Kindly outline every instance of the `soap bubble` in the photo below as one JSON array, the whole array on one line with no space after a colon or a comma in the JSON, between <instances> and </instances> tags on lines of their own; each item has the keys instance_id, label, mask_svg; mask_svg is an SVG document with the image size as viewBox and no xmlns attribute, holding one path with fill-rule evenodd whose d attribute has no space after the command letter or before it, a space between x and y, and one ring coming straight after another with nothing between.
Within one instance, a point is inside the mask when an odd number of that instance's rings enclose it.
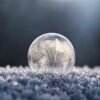
<instances>
[{"instance_id":1,"label":"soap bubble","mask_svg":"<svg viewBox=\"0 0 100 100\"><path fill-rule=\"evenodd\" d=\"M43 70L44 68L45 72L48 68L48 70L52 69L54 70L65 71L67 72L74 67L75 61L75 52L73 47L70 41L65 37L59 34L55 33L46 33L48 34L44 34L40 36L36 39L34 40L29 49L28 54L28 62L29 66L33 69L37 69L39 70L39 69Z\"/></svg>"}]
</instances>

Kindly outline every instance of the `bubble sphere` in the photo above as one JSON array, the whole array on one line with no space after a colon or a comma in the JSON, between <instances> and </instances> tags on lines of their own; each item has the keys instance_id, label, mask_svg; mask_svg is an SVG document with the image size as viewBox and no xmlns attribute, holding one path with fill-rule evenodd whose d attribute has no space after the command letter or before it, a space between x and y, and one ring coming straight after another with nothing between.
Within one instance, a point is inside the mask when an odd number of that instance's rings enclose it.
<instances>
[{"instance_id":1,"label":"bubble sphere","mask_svg":"<svg viewBox=\"0 0 100 100\"><path fill-rule=\"evenodd\" d=\"M28 63L31 68L36 69L52 69L56 70L57 69L67 71L70 69L72 69L75 63L75 52L73 46L69 40L65 37L64 36L57 33L47 33L45 34L44 34L35 39L29 48L28 55Z\"/></svg>"}]
</instances>

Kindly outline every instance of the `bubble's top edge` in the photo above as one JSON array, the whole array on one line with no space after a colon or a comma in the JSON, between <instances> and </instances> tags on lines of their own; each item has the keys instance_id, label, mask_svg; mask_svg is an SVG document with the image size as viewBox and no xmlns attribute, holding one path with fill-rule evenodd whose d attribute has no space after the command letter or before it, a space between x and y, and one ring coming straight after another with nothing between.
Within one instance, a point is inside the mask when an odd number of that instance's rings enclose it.
<instances>
[{"instance_id":1,"label":"bubble's top edge","mask_svg":"<svg viewBox=\"0 0 100 100\"><path fill-rule=\"evenodd\" d=\"M64 40L70 43L72 47L73 47L73 46L69 39L63 35L59 33L45 33L39 36L35 39L33 41L31 45L36 42L40 39L42 39L40 40L48 38L48 40L52 38L52 39L56 38L55 39L57 38L61 41L65 41ZM47 37L50 36L49 38ZM56 37L53 37L54 36Z\"/></svg>"}]
</instances>

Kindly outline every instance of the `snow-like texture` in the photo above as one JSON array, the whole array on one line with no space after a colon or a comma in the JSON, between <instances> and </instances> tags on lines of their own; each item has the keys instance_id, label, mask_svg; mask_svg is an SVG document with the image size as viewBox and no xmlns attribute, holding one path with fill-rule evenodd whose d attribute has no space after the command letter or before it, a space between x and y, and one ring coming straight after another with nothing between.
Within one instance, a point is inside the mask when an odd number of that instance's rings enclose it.
<instances>
[{"instance_id":1,"label":"snow-like texture","mask_svg":"<svg viewBox=\"0 0 100 100\"><path fill-rule=\"evenodd\" d=\"M8 66L5 68L0 68L0 100L100 100L100 70L99 66L98 68L91 69L87 67L82 68L78 68L74 69L75 70L71 72L66 74L65 73L63 74L45 73L35 72L30 69L31 68L25 67L27 68L19 67L20 68L15 67L11 68Z\"/></svg>"}]
</instances>

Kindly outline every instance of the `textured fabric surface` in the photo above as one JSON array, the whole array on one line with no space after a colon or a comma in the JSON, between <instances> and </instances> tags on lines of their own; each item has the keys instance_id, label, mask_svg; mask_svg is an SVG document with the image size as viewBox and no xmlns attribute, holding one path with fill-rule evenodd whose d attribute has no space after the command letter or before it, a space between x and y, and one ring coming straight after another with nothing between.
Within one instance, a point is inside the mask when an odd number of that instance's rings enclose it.
<instances>
[{"instance_id":1,"label":"textured fabric surface","mask_svg":"<svg viewBox=\"0 0 100 100\"><path fill-rule=\"evenodd\" d=\"M46 73L35 72L30 69L27 67L25 68L21 67L17 68L17 67L10 68L10 66L5 67L7 68L0 68L0 100L100 100L100 71L99 73L100 68L99 67L97 68L91 69L87 67L81 68L77 68L73 71L69 73L62 74Z\"/></svg>"}]
</instances>

